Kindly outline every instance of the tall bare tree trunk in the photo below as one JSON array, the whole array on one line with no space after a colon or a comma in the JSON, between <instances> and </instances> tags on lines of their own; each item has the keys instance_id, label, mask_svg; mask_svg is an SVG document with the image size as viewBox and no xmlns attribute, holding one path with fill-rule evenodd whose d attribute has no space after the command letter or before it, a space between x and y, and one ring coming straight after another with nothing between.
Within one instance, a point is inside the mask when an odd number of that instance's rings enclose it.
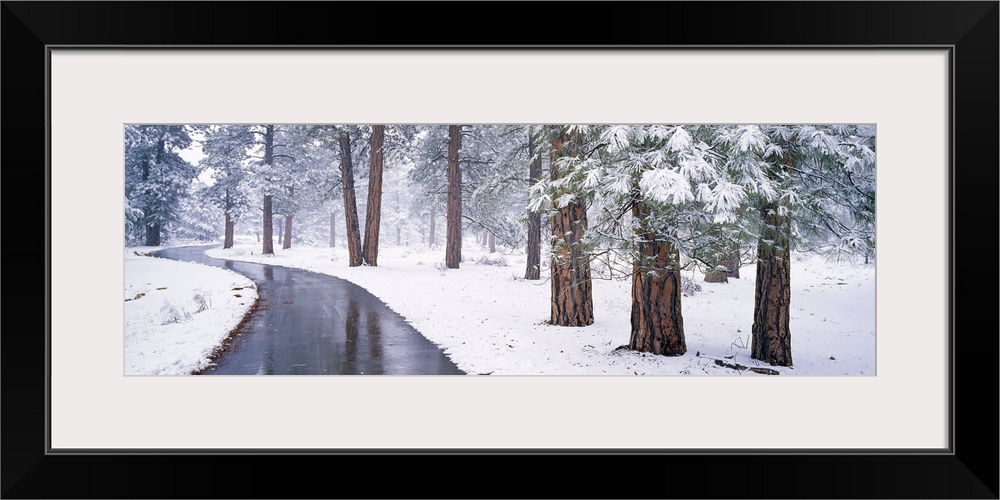
<instances>
[{"instance_id":1,"label":"tall bare tree trunk","mask_svg":"<svg viewBox=\"0 0 1000 500\"><path fill-rule=\"evenodd\" d=\"M670 356L683 355L686 351L681 306L682 289L678 250L667 240L649 227L650 207L637 198L633 203L632 215L640 223L636 230L639 254L633 265L632 282L632 297L631 330L629 349L638 351Z\"/></svg>"},{"instance_id":2,"label":"tall bare tree trunk","mask_svg":"<svg viewBox=\"0 0 1000 500\"><path fill-rule=\"evenodd\" d=\"M285 216L284 223L284 233L282 249L287 249L291 248L292 238L293 215L289 214Z\"/></svg>"},{"instance_id":3,"label":"tall bare tree trunk","mask_svg":"<svg viewBox=\"0 0 1000 500\"><path fill-rule=\"evenodd\" d=\"M489 252L492 253L496 253L495 236L493 233L489 233L488 238L488 242Z\"/></svg>"},{"instance_id":4,"label":"tall bare tree trunk","mask_svg":"<svg viewBox=\"0 0 1000 500\"><path fill-rule=\"evenodd\" d=\"M339 134L341 169L345 208L345 217L347 244L349 253L349 266L353 267L360 266L363 262L361 249L360 232L355 196L350 139L348 132L341 130Z\"/></svg>"},{"instance_id":5,"label":"tall bare tree trunk","mask_svg":"<svg viewBox=\"0 0 1000 500\"><path fill-rule=\"evenodd\" d=\"M336 235L335 212L331 210L330 214L329 225L330 223L329 230L330 236L329 245L332 249L336 247Z\"/></svg>"},{"instance_id":6,"label":"tall bare tree trunk","mask_svg":"<svg viewBox=\"0 0 1000 500\"><path fill-rule=\"evenodd\" d=\"M283 243L282 249L291 249L292 241L293 214L291 212L291 208L289 208L284 221L284 227L285 225ZM294 194L294 188L290 187L288 189L289 200L291 200Z\"/></svg>"},{"instance_id":7,"label":"tall bare tree trunk","mask_svg":"<svg viewBox=\"0 0 1000 500\"><path fill-rule=\"evenodd\" d=\"M396 227L396 243L397 247L402 245L401 234L401 225L402 227L401 221L397 220ZM400 202L399 191L396 191L395 196L395 205L398 211L400 208Z\"/></svg>"},{"instance_id":8,"label":"tall bare tree trunk","mask_svg":"<svg viewBox=\"0 0 1000 500\"><path fill-rule=\"evenodd\" d=\"M263 202L263 239L262 254L273 254L273 217L272 194L265 194ZM264 157L264 161L268 168L273 167L274 129L274 125L266 125L264 137L265 138ZM265 186L266 191L271 186Z\"/></svg>"},{"instance_id":9,"label":"tall bare tree trunk","mask_svg":"<svg viewBox=\"0 0 1000 500\"><path fill-rule=\"evenodd\" d=\"M273 254L273 215L272 211L273 207L272 200L272 195L264 195L263 202L263 217L264 221L263 228L263 239L262 254Z\"/></svg>"},{"instance_id":10,"label":"tall bare tree trunk","mask_svg":"<svg viewBox=\"0 0 1000 500\"><path fill-rule=\"evenodd\" d=\"M769 204L760 209L763 225L759 241L756 274L754 320L752 327L751 358L766 362L771 365L792 366L791 339L789 324L790 312L790 253L789 238L790 222L788 217L779 215L779 205Z\"/></svg>"},{"instance_id":11,"label":"tall bare tree trunk","mask_svg":"<svg viewBox=\"0 0 1000 500\"><path fill-rule=\"evenodd\" d=\"M556 325L580 327L590 325L594 322L591 273L588 254L583 246L583 239L587 226L586 206L580 201L573 201L558 211L553 220L552 233L554 244L551 261L551 323ZM577 145L564 131L553 144L554 158L565 156L575 156ZM552 181L558 180L560 175L553 160L551 170Z\"/></svg>"},{"instance_id":12,"label":"tall bare tree trunk","mask_svg":"<svg viewBox=\"0 0 1000 500\"><path fill-rule=\"evenodd\" d=\"M540 259L541 227L540 214L536 212L529 212L528 217L527 248L526 246L527 259L526 264L525 279L534 280L540 279ZM535 147L533 134L529 133L528 140L529 155L531 159L529 169L529 176L531 184L534 185L541 177L541 156L535 157Z\"/></svg>"},{"instance_id":13,"label":"tall bare tree trunk","mask_svg":"<svg viewBox=\"0 0 1000 500\"><path fill-rule=\"evenodd\" d=\"M232 210L233 206L230 195L230 191L227 189L225 193L225 221L224 244L224 249L232 248L234 244L234 221L232 215Z\"/></svg>"},{"instance_id":14,"label":"tall bare tree trunk","mask_svg":"<svg viewBox=\"0 0 1000 500\"><path fill-rule=\"evenodd\" d=\"M284 231L285 225L284 223L287 218L288 217L282 217L280 221L277 222L278 238L278 242L283 242L284 238Z\"/></svg>"},{"instance_id":15,"label":"tall bare tree trunk","mask_svg":"<svg viewBox=\"0 0 1000 500\"><path fill-rule=\"evenodd\" d=\"M435 225L436 214L433 204L430 208L430 213L429 220L430 218L429 228L428 247L431 248L436 244Z\"/></svg>"},{"instance_id":16,"label":"tall bare tree trunk","mask_svg":"<svg viewBox=\"0 0 1000 500\"><path fill-rule=\"evenodd\" d=\"M452 269L458 269L461 261L462 235L462 219L461 192L462 180L459 162L459 153L461 146L461 125L449 125L448 165L448 187L447 220L446 267Z\"/></svg>"},{"instance_id":17,"label":"tall bare tree trunk","mask_svg":"<svg viewBox=\"0 0 1000 500\"><path fill-rule=\"evenodd\" d=\"M384 137L385 125L372 125L368 200L363 250L363 257L366 265L377 266L377 260L380 226L382 189L382 179L384 152Z\"/></svg>"}]
</instances>

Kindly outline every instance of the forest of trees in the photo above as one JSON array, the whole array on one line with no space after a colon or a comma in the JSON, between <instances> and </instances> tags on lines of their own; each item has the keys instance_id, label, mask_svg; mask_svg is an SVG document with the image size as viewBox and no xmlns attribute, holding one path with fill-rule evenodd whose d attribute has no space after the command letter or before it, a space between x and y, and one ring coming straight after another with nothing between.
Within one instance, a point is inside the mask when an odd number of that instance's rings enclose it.
<instances>
[{"instance_id":1,"label":"forest of trees","mask_svg":"<svg viewBox=\"0 0 1000 500\"><path fill-rule=\"evenodd\" d=\"M125 244L159 246L182 240L219 241L229 249L238 235L255 238L263 255L275 253L275 234L282 250L298 245L346 245L350 266L377 266L380 243L439 249L445 268L461 273L463 235L472 235L491 252L523 248L526 258L524 280L551 280L551 325L582 328L594 323L593 280L615 278L632 280L630 349L668 356L685 354L681 270L700 269L706 281L724 282L738 278L739 267L756 262L751 357L772 365L791 366L790 293L791 250L820 252L837 259L874 259L875 177L875 127L867 125L262 125L128 125L125 129ZM183 152L197 146L203 155L195 165L185 160Z\"/></svg>"}]
</instances>

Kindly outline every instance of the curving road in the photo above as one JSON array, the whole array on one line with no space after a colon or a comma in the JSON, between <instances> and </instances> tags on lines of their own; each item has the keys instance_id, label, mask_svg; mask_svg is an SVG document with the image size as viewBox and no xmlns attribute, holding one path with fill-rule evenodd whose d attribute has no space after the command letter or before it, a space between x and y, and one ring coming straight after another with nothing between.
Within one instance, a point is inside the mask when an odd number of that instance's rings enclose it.
<instances>
[{"instance_id":1,"label":"curving road","mask_svg":"<svg viewBox=\"0 0 1000 500\"><path fill-rule=\"evenodd\" d=\"M223 267L249 277L256 283L260 297L259 308L241 326L227 347L215 360L216 365L201 373L225 375L265 374L286 375L385 374L402 375L429 374L464 374L441 350L365 289L339 278L297 269L211 258L203 253L214 245L166 249L156 253L158 257Z\"/></svg>"}]
</instances>

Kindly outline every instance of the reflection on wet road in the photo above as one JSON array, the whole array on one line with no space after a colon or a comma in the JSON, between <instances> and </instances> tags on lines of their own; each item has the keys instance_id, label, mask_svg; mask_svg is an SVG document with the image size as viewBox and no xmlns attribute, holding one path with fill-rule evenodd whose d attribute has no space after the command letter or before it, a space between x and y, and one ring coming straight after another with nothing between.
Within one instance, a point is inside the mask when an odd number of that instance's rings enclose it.
<instances>
[{"instance_id":1,"label":"reflection on wet road","mask_svg":"<svg viewBox=\"0 0 1000 500\"><path fill-rule=\"evenodd\" d=\"M423 374L463 374L443 351L420 334L400 316L363 288L336 277L296 269L210 258L203 253L214 246L169 248L158 253L159 257L223 267L247 276L256 282L260 298L259 309L246 321L228 346L204 374L389 374L400 375Z\"/></svg>"}]
</instances>

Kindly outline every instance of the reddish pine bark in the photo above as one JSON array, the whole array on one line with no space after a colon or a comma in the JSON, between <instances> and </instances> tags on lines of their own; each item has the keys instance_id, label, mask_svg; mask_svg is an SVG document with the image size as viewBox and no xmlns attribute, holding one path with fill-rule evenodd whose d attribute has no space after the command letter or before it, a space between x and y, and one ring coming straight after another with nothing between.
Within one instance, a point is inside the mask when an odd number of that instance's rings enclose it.
<instances>
[{"instance_id":1,"label":"reddish pine bark","mask_svg":"<svg viewBox=\"0 0 1000 500\"><path fill-rule=\"evenodd\" d=\"M345 207L345 219L347 243L349 254L349 267L359 266L363 263L361 247L359 223L356 205L350 139L349 134L342 129L339 134L340 156L343 191Z\"/></svg>"},{"instance_id":2,"label":"reddish pine bark","mask_svg":"<svg viewBox=\"0 0 1000 500\"><path fill-rule=\"evenodd\" d=\"M382 190L382 178L384 155L384 137L385 125L376 125L372 127L370 160L369 187L365 231L365 236L362 253L366 265L377 266L378 245L379 241L381 208Z\"/></svg>"},{"instance_id":3,"label":"reddish pine bark","mask_svg":"<svg viewBox=\"0 0 1000 500\"><path fill-rule=\"evenodd\" d=\"M447 229L446 255L445 259L447 268L458 269L461 261L462 234L461 227L462 210L461 201L461 191L462 179L458 156L461 146L461 126L455 125L449 125L448 165Z\"/></svg>"},{"instance_id":4,"label":"reddish pine bark","mask_svg":"<svg viewBox=\"0 0 1000 500\"><path fill-rule=\"evenodd\" d=\"M646 221L650 215L650 206L638 200L633 203L632 214L640 223L637 230L639 256L633 264L631 330L629 349L669 356L683 355L686 351L681 310L681 299L682 291L679 264L679 253L673 245L649 229Z\"/></svg>"},{"instance_id":5,"label":"reddish pine bark","mask_svg":"<svg viewBox=\"0 0 1000 500\"><path fill-rule=\"evenodd\" d=\"M574 201L557 211L552 224L552 234L555 244L552 251L551 272L551 323L556 325L581 327L592 324L594 319L593 312L592 285L589 258L583 246L583 239L587 226L586 206L581 201ZM573 156L575 148L572 140L564 133L553 143L555 156ZM551 171L552 180L557 180L560 174L553 161Z\"/></svg>"},{"instance_id":6,"label":"reddish pine bark","mask_svg":"<svg viewBox=\"0 0 1000 500\"><path fill-rule=\"evenodd\" d=\"M789 324L790 312L790 273L789 218L778 214L779 205L771 204L761 208L763 227L758 245L758 253L756 274L754 320L752 327L751 358L779 366L792 366L791 339Z\"/></svg>"}]
</instances>

